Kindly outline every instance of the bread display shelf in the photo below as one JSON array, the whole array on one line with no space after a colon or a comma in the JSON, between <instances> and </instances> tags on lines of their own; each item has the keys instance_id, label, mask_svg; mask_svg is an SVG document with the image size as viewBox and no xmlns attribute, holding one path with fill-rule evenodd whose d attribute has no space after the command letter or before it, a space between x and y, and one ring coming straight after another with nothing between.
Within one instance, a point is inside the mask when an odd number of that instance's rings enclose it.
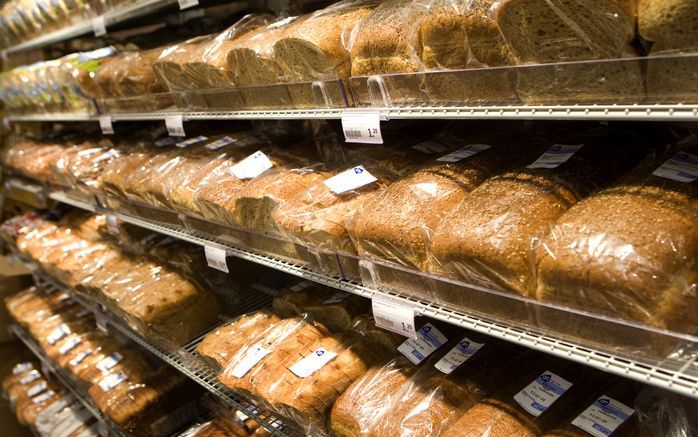
<instances>
[{"instance_id":1,"label":"bread display shelf","mask_svg":"<svg viewBox=\"0 0 698 437\"><path fill-rule=\"evenodd\" d=\"M267 411L261 411L257 406L228 389L218 381L216 372L193 352L208 332L202 334L185 345L178 348L159 344L135 331L124 322L118 319L110 312L106 311L97 304L89 301L69 288L29 261L19 257L22 262L33 271L35 278L52 286L65 291L77 302L94 313L98 323L104 324L106 329L113 329L188 377L212 394L230 409L235 409L254 419L267 429L279 436L293 436L298 433L288 426L287 422ZM231 316L247 313L270 305L271 299L269 292L273 287L262 284L256 284L252 287L254 292L242 305L237 305L233 308L224 309L224 313Z\"/></svg>"},{"instance_id":2,"label":"bread display shelf","mask_svg":"<svg viewBox=\"0 0 698 437\"><path fill-rule=\"evenodd\" d=\"M696 336L669 332L638 324L530 300L491 289L456 282L418 272L333 253L315 254L322 270L313 265L243 247L235 243L220 225L210 224L210 232L202 232L201 219L195 226L190 225L197 220L169 212L170 216L153 219L134 214L142 209L103 209L95 201L77 200L60 192L48 194L52 199L91 211L99 210L112 215L125 222L202 246L216 246L225 249L228 255L254 262L290 274L372 299L396 299L419 315L430 317L619 375L689 396L698 398L698 340ZM470 297L467 309L456 302L434 298L433 290L445 290L443 296L455 295ZM619 339L635 343L635 349L611 347ZM533 323L529 316L532 312L553 325ZM334 262L337 271L333 273L326 268ZM355 278L357 274L362 277L364 283L359 283ZM575 329L586 331L581 335Z\"/></svg>"},{"instance_id":3,"label":"bread display shelf","mask_svg":"<svg viewBox=\"0 0 698 437\"><path fill-rule=\"evenodd\" d=\"M170 92L129 97L98 99L87 104L91 109L83 113L49 112L36 113L34 107L10 107L10 121L90 121L109 114L113 121L161 120L170 115L181 115L186 120L241 119L339 119L345 111L379 111L383 119L510 119L694 121L698 120L698 89L691 82L681 87L659 81L652 87L643 85L621 92L604 90L601 85L566 81L538 95L524 95L516 90L517 78L532 76L550 77L553 84L558 77L575 76L575 72L598 69L609 70L631 68L641 70L651 69L669 72L692 71L692 66L698 63L698 54L681 54L624 59L452 70L366 76L333 80Z\"/></svg>"},{"instance_id":4,"label":"bread display shelf","mask_svg":"<svg viewBox=\"0 0 698 437\"><path fill-rule=\"evenodd\" d=\"M41 348L25 329L16 324L12 324L9 328L13 335L21 341L42 363L42 367L46 369L57 378L60 383L97 419L100 432L103 435L125 437L129 435L121 430L100 412L89 397L78 385L74 378L58 366L49 358L44 353Z\"/></svg>"}]
</instances>

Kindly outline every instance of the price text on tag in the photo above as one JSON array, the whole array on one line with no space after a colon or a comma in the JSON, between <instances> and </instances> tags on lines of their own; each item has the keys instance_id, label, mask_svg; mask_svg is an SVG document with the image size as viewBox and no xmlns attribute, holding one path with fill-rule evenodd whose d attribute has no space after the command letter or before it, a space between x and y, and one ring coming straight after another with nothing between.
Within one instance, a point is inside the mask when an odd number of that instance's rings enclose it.
<instances>
[{"instance_id":1,"label":"price text on tag","mask_svg":"<svg viewBox=\"0 0 698 437\"><path fill-rule=\"evenodd\" d=\"M372 299L372 305L373 313L376 325L380 327L408 337L414 338L416 336L414 314L414 310L396 303L377 299Z\"/></svg>"},{"instance_id":2,"label":"price text on tag","mask_svg":"<svg viewBox=\"0 0 698 437\"><path fill-rule=\"evenodd\" d=\"M215 269L228 273L229 272L226 260L226 250L218 248L209 246L205 246L205 254L208 266Z\"/></svg>"},{"instance_id":3,"label":"price text on tag","mask_svg":"<svg viewBox=\"0 0 698 437\"><path fill-rule=\"evenodd\" d=\"M94 18L92 22L94 35L97 37L99 37L103 36L107 34L106 23L105 17L103 15L95 18Z\"/></svg>"},{"instance_id":4,"label":"price text on tag","mask_svg":"<svg viewBox=\"0 0 698 437\"><path fill-rule=\"evenodd\" d=\"M101 130L103 135L109 135L114 134L114 131L112 121L112 117L108 115L103 115L99 117L99 122Z\"/></svg>"},{"instance_id":5,"label":"price text on tag","mask_svg":"<svg viewBox=\"0 0 698 437\"><path fill-rule=\"evenodd\" d=\"M167 129L169 135L172 136L184 137L185 133L183 125L183 117L180 113L175 115L168 115L165 117L165 121Z\"/></svg>"},{"instance_id":6,"label":"price text on tag","mask_svg":"<svg viewBox=\"0 0 698 437\"><path fill-rule=\"evenodd\" d=\"M344 131L346 142L351 143L384 144L380 127L380 116L379 112L343 112L341 118L343 131Z\"/></svg>"}]
</instances>

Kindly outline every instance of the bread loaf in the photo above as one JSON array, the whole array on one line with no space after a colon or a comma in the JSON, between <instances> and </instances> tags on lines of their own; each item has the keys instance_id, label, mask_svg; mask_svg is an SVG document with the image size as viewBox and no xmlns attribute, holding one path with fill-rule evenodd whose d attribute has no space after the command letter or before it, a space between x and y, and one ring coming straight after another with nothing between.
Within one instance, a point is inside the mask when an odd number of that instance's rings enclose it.
<instances>
[{"instance_id":1,"label":"bread loaf","mask_svg":"<svg viewBox=\"0 0 698 437\"><path fill-rule=\"evenodd\" d=\"M262 381L273 382L268 380L274 375L278 365L296 352L323 337L326 331L324 327L315 324L303 318L293 317L282 321L274 325L255 338L250 339L248 343L235 354L218 378L223 384L232 389L257 395L264 388L260 386Z\"/></svg>"},{"instance_id":2,"label":"bread loaf","mask_svg":"<svg viewBox=\"0 0 698 437\"><path fill-rule=\"evenodd\" d=\"M261 383L263 397L282 412L291 417L316 426L323 426L323 419L336 399L356 380L365 373L380 354L371 344L358 337L347 335L335 335L322 338L293 353L280 365L280 369Z\"/></svg>"},{"instance_id":3,"label":"bread loaf","mask_svg":"<svg viewBox=\"0 0 698 437\"><path fill-rule=\"evenodd\" d=\"M608 185L642 159L646 149L631 145L638 140L623 133L603 130L591 132L565 139L567 144L583 144L565 163L549 165L539 159L527 168L505 173L490 179L468 194L460 205L438 224L431 237L430 254L430 269L465 281L498 284L525 296L532 296L533 269L529 261L532 241L577 201L600 187ZM547 154L556 152L561 146L556 145Z\"/></svg>"},{"instance_id":4,"label":"bread loaf","mask_svg":"<svg viewBox=\"0 0 698 437\"><path fill-rule=\"evenodd\" d=\"M509 0L502 3L497 12L497 23L518 64L538 64L572 62L556 66L536 66L517 69L519 97L527 103L565 101L616 101L625 97L643 96L643 91L639 62L617 62L574 63L578 61L602 60L639 56L631 44L635 37L635 9L633 0L588 0L569 2L554 0Z\"/></svg>"},{"instance_id":5,"label":"bread loaf","mask_svg":"<svg viewBox=\"0 0 698 437\"><path fill-rule=\"evenodd\" d=\"M191 60L192 56L201 50L210 43L213 38L212 34L193 38L171 46L164 48L153 64L152 68L155 74L162 83L171 91L190 90L199 88L201 84L184 73L184 64Z\"/></svg>"},{"instance_id":6,"label":"bread loaf","mask_svg":"<svg viewBox=\"0 0 698 437\"><path fill-rule=\"evenodd\" d=\"M625 180L590 197L573 208L557 220L536 251L537 275L536 298L551 301L660 328L685 333L692 332L698 324L695 309L697 303L695 293L689 292L698 282L695 251L698 246L698 190L695 183L680 182L652 173L675 154L681 159L695 160L695 147L684 149L672 148L668 154L649 161ZM635 343L636 339L625 337L620 341ZM611 332L606 332L610 340Z\"/></svg>"},{"instance_id":7,"label":"bread loaf","mask_svg":"<svg viewBox=\"0 0 698 437\"><path fill-rule=\"evenodd\" d=\"M218 369L225 368L230 359L249 341L268 329L276 323L282 320L274 314L266 311L259 311L250 314L241 316L240 318L217 328L205 337L194 351L205 360L213 367Z\"/></svg>"}]
</instances>

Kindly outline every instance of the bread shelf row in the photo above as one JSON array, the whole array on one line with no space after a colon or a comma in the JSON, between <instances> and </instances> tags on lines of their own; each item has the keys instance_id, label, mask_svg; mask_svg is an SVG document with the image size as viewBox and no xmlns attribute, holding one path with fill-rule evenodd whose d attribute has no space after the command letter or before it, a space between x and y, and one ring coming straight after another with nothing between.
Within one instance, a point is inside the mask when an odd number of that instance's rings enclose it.
<instances>
[{"instance_id":1,"label":"bread shelf row","mask_svg":"<svg viewBox=\"0 0 698 437\"><path fill-rule=\"evenodd\" d=\"M236 245L232 243L219 233L215 236L174 223L143 218L122 210L105 209L84 199L78 200L62 192L53 191L48 195L51 199L90 211L101 211L128 223L195 244L223 249L229 255L269 267L296 276L375 300L396 302L420 315L426 316L580 363L689 396L698 398L698 344L695 337L662 331L559 307L541 306L542 309L575 325L585 323L592 324L599 330L613 332L627 331L626 334L648 344L655 340L671 345L673 350L662 356L656 355L651 357L626 351L603 348L581 338L572 338L561 332L532 326L500 313L479 312L443 304L396 289L383 287L380 281L371 284L358 282L342 277L341 265L344 260L337 254L336 258L340 271L339 276L334 276L283 258ZM428 288L434 284L446 284L442 279L407 271L400 272L392 267L360 261L361 269L374 269L378 275L388 272L397 275L407 275L407 282L412 281L416 288ZM475 292L463 287L462 292L471 293Z\"/></svg>"},{"instance_id":2,"label":"bread shelf row","mask_svg":"<svg viewBox=\"0 0 698 437\"><path fill-rule=\"evenodd\" d=\"M9 328L13 335L17 338L41 361L43 369L48 371L57 378L62 385L69 390L74 397L97 419L100 434L105 437L109 436L126 437L129 435L122 431L100 412L85 392L79 388L77 384L70 375L69 375L44 354L41 348L25 329L16 324L12 324Z\"/></svg>"},{"instance_id":3,"label":"bread shelf row","mask_svg":"<svg viewBox=\"0 0 698 437\"><path fill-rule=\"evenodd\" d=\"M586 120L666 121L684 122L689 121L698 121L698 105L678 104L663 104L639 105L549 105L451 106L453 107L426 106L360 109L339 109L335 108L222 111L168 112L141 112L94 115L86 113L66 113L10 115L9 120L15 122L76 122L99 121L101 117L106 115L113 121L155 121L164 120L169 116L181 116L184 121L208 120L323 119L341 119L344 113L364 113L368 111L378 111L382 119L513 119Z\"/></svg>"},{"instance_id":4,"label":"bread shelf row","mask_svg":"<svg viewBox=\"0 0 698 437\"><path fill-rule=\"evenodd\" d=\"M258 422L262 426L278 436L292 436L298 433L288 426L287 422L267 411L261 411L258 407L234 393L219 382L215 372L195 355L194 351L203 338L207 333L201 335L183 346L175 348L171 346L163 345L137 332L100 305L89 301L30 262L20 257L20 261L33 270L34 277L41 281L66 292L77 302L85 308L91 311L102 328L108 330L112 329L140 346L156 357L185 375L211 393L226 407L239 411ZM249 312L269 305L271 297L265 285L257 284L253 287L253 294L242 304L224 310L225 314L232 316Z\"/></svg>"}]
</instances>

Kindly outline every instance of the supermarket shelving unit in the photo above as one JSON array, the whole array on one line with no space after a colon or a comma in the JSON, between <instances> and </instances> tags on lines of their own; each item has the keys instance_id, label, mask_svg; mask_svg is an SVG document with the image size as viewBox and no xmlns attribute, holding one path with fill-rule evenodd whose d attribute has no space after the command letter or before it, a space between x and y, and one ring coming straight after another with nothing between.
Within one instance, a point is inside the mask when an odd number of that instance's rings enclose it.
<instances>
[{"instance_id":1,"label":"supermarket shelving unit","mask_svg":"<svg viewBox=\"0 0 698 437\"><path fill-rule=\"evenodd\" d=\"M97 419L100 435L107 436L126 437L130 435L122 431L112 422L106 417L101 412L92 401L87 393L79 387L74 378L57 365L48 357L44 353L41 348L26 330L17 324L10 325L11 333L17 338L41 361L43 369L47 370L56 377L63 387L69 390L72 395Z\"/></svg>"},{"instance_id":2,"label":"supermarket shelving unit","mask_svg":"<svg viewBox=\"0 0 698 437\"><path fill-rule=\"evenodd\" d=\"M321 273L285 260L237 246L212 236L171 224L161 223L132 215L123 211L105 210L95 203L90 203L72 198L60 190L48 193L48 198L88 211L99 211L113 215L124 222L203 246L212 246L224 249L228 255L266 266L276 270L368 298L394 301L414 310L415 314L429 317L504 340L618 375L698 399L698 352L694 345L682 351L679 357L664 361L649 362L625 356L608 353L587 345L582 341L571 341L540 331L514 326L505 319L489 318L442 306L430 301L417 299L394 292L365 286L358 283Z\"/></svg>"}]
</instances>

